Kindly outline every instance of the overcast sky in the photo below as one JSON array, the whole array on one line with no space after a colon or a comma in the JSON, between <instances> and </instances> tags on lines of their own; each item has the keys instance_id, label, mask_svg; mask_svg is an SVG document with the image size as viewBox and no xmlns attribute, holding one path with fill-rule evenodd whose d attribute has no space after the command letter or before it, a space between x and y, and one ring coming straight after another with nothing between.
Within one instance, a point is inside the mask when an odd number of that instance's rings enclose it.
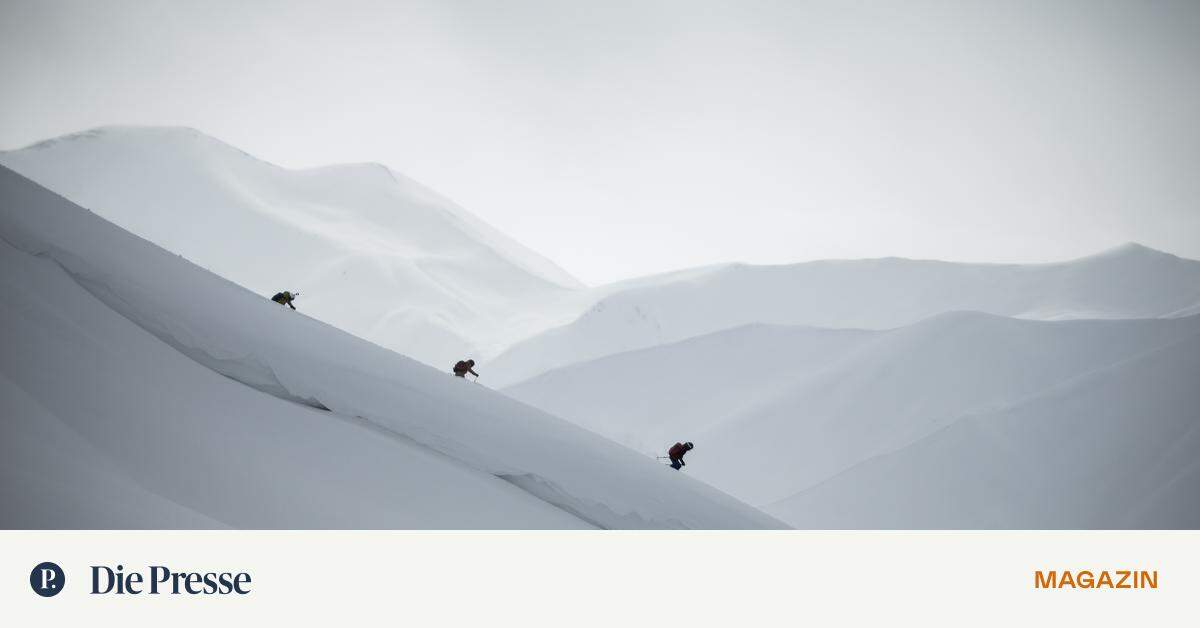
<instances>
[{"instance_id":1,"label":"overcast sky","mask_svg":"<svg viewBox=\"0 0 1200 628\"><path fill-rule=\"evenodd\" d=\"M1045 261L1076 257L1131 240L1200 259L1200 1L776 2L491 0L418 2L204 2L0 0L0 148L15 148L52 136L105 124L187 125L283 166L295 167L376 160L427 184L589 283L720 261L779 263L834 257L901 256L976 261Z\"/></svg>"}]
</instances>

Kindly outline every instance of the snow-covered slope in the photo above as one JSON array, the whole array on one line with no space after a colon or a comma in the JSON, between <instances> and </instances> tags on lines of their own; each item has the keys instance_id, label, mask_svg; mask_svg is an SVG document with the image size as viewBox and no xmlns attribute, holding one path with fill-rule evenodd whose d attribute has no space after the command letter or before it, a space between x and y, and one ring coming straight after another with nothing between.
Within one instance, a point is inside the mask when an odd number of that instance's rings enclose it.
<instances>
[{"instance_id":1,"label":"snow-covered slope","mask_svg":"<svg viewBox=\"0 0 1200 628\"><path fill-rule=\"evenodd\" d=\"M618 354L557 369L503 390L506 394L648 454L661 455L667 446L732 419L748 408L793 386L797 381L882 332L762 325L753 325L718 332L670 344Z\"/></svg>"},{"instance_id":2,"label":"snow-covered slope","mask_svg":"<svg viewBox=\"0 0 1200 628\"><path fill-rule=\"evenodd\" d=\"M479 386L452 377L275 304L136 237L5 168L0 168L0 251L5 298L0 313L0 389L4 389L0 490L4 527L211 527L621 527L755 528L781 525L775 520L710 487L600 437Z\"/></svg>"},{"instance_id":3,"label":"snow-covered slope","mask_svg":"<svg viewBox=\"0 0 1200 628\"><path fill-rule=\"evenodd\" d=\"M769 510L798 526L817 528L1110 528L1197 529L1200 522L1200 335L1193 336L1063 383L1015 406L965 418L910 446L867 461L815 487L770 506Z\"/></svg>"},{"instance_id":4,"label":"snow-covered slope","mask_svg":"<svg viewBox=\"0 0 1200 628\"><path fill-rule=\"evenodd\" d=\"M697 468L698 476L755 504L769 503L809 487L865 459L908 445L966 416L1006 406L1042 392L1058 384L1200 333L1200 317L1155 320L1042 322L1003 318L975 313L948 313L905 328L883 333L812 374L757 400L732 419L698 434L692 440L705 442L713 460ZM1158 411L1154 399L1140 399L1142 413ZM1137 423L1139 415L1129 415L1126 420Z\"/></svg>"},{"instance_id":5,"label":"snow-covered slope","mask_svg":"<svg viewBox=\"0 0 1200 628\"><path fill-rule=\"evenodd\" d=\"M1140 318L1179 315L1200 304L1200 263L1132 244L1093 256L1064 263L1028 265L951 263L890 258L852 261L824 261L782 266L728 265L637 280L609 294L573 323L546 331L514 346L489 364L493 380L505 387L551 369L599 357L662 344L753 323L840 328L886 329L901 326L948 311L977 311L1012 317L1046 320L1086 318Z\"/></svg>"},{"instance_id":6,"label":"snow-covered slope","mask_svg":"<svg viewBox=\"0 0 1200 628\"><path fill-rule=\"evenodd\" d=\"M655 348L620 354L556 370L505 390L508 394L646 452L659 453L676 440L692 440L698 448L689 454L688 472L752 503L765 504L796 494L864 461L915 443L968 416L1018 403L1074 379L1200 335L1200 317L1130 320L1033 321L962 312L941 315L887 332L756 326L733 329ZM1126 404L1134 409L1125 418L1132 425L1141 425L1142 418L1179 410L1152 397L1137 397ZM1131 443L1107 441L1094 455L1115 462L1120 458L1156 465ZM1002 494L991 494L994 510L1022 507ZM948 466L942 470L953 475L961 470ZM1200 382L1200 369L1187 373ZM997 528L1010 519L997 518Z\"/></svg>"},{"instance_id":7,"label":"snow-covered slope","mask_svg":"<svg viewBox=\"0 0 1200 628\"><path fill-rule=\"evenodd\" d=\"M46 141L24 149L0 153L0 163L131 231L263 296L287 289L303 293L297 305L310 315L372 341L441 368L467 355L490 352L578 313L574 305L561 309L581 286L561 269L511 240L433 192L377 164L342 165L308 170L288 170L262 161L191 129L110 127Z\"/></svg>"},{"instance_id":8,"label":"snow-covered slope","mask_svg":"<svg viewBox=\"0 0 1200 628\"><path fill-rule=\"evenodd\" d=\"M0 318L5 349L0 354L0 411L3 433L0 444L0 528L336 528L340 527L459 528L587 528L587 523L501 480L475 472L414 443L319 410L268 396L200 366L99 302L49 257L31 255L0 241Z\"/></svg>"}]
</instances>

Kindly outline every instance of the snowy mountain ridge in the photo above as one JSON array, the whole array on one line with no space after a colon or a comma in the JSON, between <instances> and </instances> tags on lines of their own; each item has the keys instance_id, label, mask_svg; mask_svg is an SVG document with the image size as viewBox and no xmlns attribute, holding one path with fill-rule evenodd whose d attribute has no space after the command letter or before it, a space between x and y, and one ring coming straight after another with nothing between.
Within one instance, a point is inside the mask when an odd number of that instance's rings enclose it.
<instances>
[{"instance_id":1,"label":"snowy mountain ridge","mask_svg":"<svg viewBox=\"0 0 1200 628\"><path fill-rule=\"evenodd\" d=\"M1109 387L1124 387L1104 374L1117 369L1130 381L1153 380L1172 384L1154 396L1141 391L1115 405L1125 411L1124 426L1110 412L1106 432L1070 434L1088 421L1067 406L1042 417L1034 430L1007 435L1015 451L1061 446L1089 465L1118 459L1132 466L1159 467L1164 482L1187 473L1188 455L1174 456L1168 469L1160 459L1165 444L1200 455L1178 432L1196 428L1196 391L1179 384L1200 371L1185 360L1142 359L1148 355L1176 352L1200 339L1200 316L1154 319L1037 321L970 312L947 312L893 330L852 330L752 325L601 358L554 370L504 390L510 395L649 454L682 437L695 442L693 475L802 527L890 527L903 520L906 527L1010 527L1111 527L1111 508L1103 516L1087 510L1046 509L1017 516L1017 502L985 485L972 485L973 496L959 495L948 487L938 496L915 485L910 489L930 500L977 502L978 511L949 517L946 508L928 510L948 516L943 521L916 508L902 510L913 519L889 518L885 508L896 510L893 499L878 507L857 499L853 481L837 483L841 492L817 488L895 451L923 451L921 444L964 420L983 430L961 431L961 447L990 447L988 417L1072 390L1094 396L1100 391L1074 383L1104 377ZM1175 528L1195 525L1200 512L1158 507L1141 507L1143 524ZM1039 498L1065 505L1071 490L1105 494L1106 489L1079 478L1062 481ZM916 457L889 466L890 473L916 481ZM883 473L871 481L883 487L892 475ZM966 471L948 463L940 472L954 474ZM1010 471L998 465L987 472L1002 476ZM1091 407L1086 399L1066 400L1070 404ZM861 523L837 510L862 514ZM986 505L1003 516L988 519ZM1127 494L1110 498L1142 503ZM902 497L909 488L889 484ZM1168 490L1151 481L1145 490ZM1038 459L1038 469L1053 463Z\"/></svg>"},{"instance_id":2,"label":"snowy mountain ridge","mask_svg":"<svg viewBox=\"0 0 1200 628\"><path fill-rule=\"evenodd\" d=\"M634 281L609 291L577 320L519 342L491 362L507 387L549 370L623 352L665 344L754 323L825 328L882 329L901 327L944 312L969 311L1036 320L1151 318L1185 315L1200 306L1200 263L1134 244L1126 244L1107 251L1070 261L1040 264L974 264L894 258L820 261L778 266L726 265Z\"/></svg>"},{"instance_id":3,"label":"snowy mountain ridge","mask_svg":"<svg viewBox=\"0 0 1200 628\"><path fill-rule=\"evenodd\" d=\"M106 127L0 153L0 161L38 184L0 167L0 281L10 298L1 310L9 352L0 361L6 436L1 446L4 502L20 504L28 527L135 525L171 527L777 527L781 523L685 476L689 475L803 527L1029 527L1196 526L1200 512L1172 503L1196 485L1195 394L1184 383L1200 371L1188 355L1200 330L1200 263L1131 243L1079 259L1042 264L970 264L898 258L818 261L784 265L716 264L589 288L432 191L376 163L345 164L302 170L283 169L189 128ZM223 498L184 475L153 477L149 469L163 455L176 455L201 468L264 456L259 482L280 496L269 505L222 477ZM1006 465L1056 472L1055 455L1087 467L1124 457L1153 470L1107 488L1067 472L1045 493L1031 492L1036 479ZM64 467L38 488L80 509L75 520L40 510L19 483L23 466L45 457ZM686 475L666 473L649 458L681 438L698 443ZM444 373L451 362L468 355L481 359L485 381L514 400ZM271 304L264 297L282 288L302 290L298 313ZM948 470L965 481L920 485L922 478ZM1073 433L1088 426L1088 412L1102 418L1100 431ZM442 477L438 495L416 480ZM136 507L113 510L95 495Z\"/></svg>"},{"instance_id":4,"label":"snowy mountain ridge","mask_svg":"<svg viewBox=\"0 0 1200 628\"><path fill-rule=\"evenodd\" d=\"M431 190L378 164L348 164L294 171L276 166L189 128L104 127L0 154L0 162L113 222L258 293L268 295L284 289L299 291L305 311L348 331L441 368L466 355L490 352L559 320L558 310L583 286L551 262L531 252Z\"/></svg>"},{"instance_id":5,"label":"snowy mountain ridge","mask_svg":"<svg viewBox=\"0 0 1200 628\"><path fill-rule=\"evenodd\" d=\"M918 441L863 461L814 486L765 507L797 527L829 528L1020 529L1196 529L1200 524L1200 503L1194 498L1200 481L1200 431L1197 426L1200 391L1194 384L1200 365L1200 334L1194 334L1087 372L1005 407L966 415Z\"/></svg>"},{"instance_id":6,"label":"snowy mountain ridge","mask_svg":"<svg viewBox=\"0 0 1200 628\"><path fill-rule=\"evenodd\" d=\"M559 366L753 323L879 329L901 326L943 311L970 310L1032 319L1119 318L1187 315L1200 306L1200 264L1132 243L1077 260L1038 264L969 264L899 258L819 261L770 266L729 263L669 272L587 289L557 266L516 243L435 192L379 164L360 163L296 170L283 169L190 128L103 127L0 153L0 162L125 228L261 294L298 288L305 312L359 336L441 368L468 354L489 361L489 381L505 387Z\"/></svg>"},{"instance_id":7,"label":"snowy mountain ridge","mask_svg":"<svg viewBox=\"0 0 1200 628\"><path fill-rule=\"evenodd\" d=\"M0 155L6 155L16 163L24 165L37 160L24 158L24 154L65 149L73 142L91 140L103 143L115 143L135 141L167 143L190 140L208 145L215 153L237 154L268 168L283 172L340 174L369 180L374 177L381 180L374 182L392 185L398 188L400 196L411 200L422 206L444 213L455 221L464 233L476 240L502 253L509 261L550 282L568 288L583 288L583 284L553 263L520 245L453 202L434 191L378 162L342 163L295 170L284 168L261 159L237 147L190 127L105 126L42 141L25 148L13 151L0 151ZM215 159L224 159L228 156L216 155Z\"/></svg>"},{"instance_id":8,"label":"snowy mountain ridge","mask_svg":"<svg viewBox=\"0 0 1200 628\"><path fill-rule=\"evenodd\" d=\"M56 527L96 524L101 511L86 501L56 501L21 488L19 460L30 454L62 466L69 486L47 485L50 496L90 487L115 499L130 498L164 518L161 503L175 503L206 521L238 526L459 527L749 528L780 527L781 523L710 487L582 429L472 383L432 369L267 300L123 230L5 168L0 168L0 234L7 263L2 278L10 296L1 321L10 351L0 361L0 375L43 420L31 420L6 408L6 450L3 493L16 514L52 507L79 511L74 519L61 514ZM91 478L59 443L68 438L115 473ZM361 476L327 468L330 463L351 465ZM172 470L171 458L185 458L193 468ZM254 470L249 476L223 471L230 464ZM329 450L366 460L327 460ZM63 427L56 440L44 437L48 425ZM351 512L313 512L312 508L356 508ZM143 500L147 492L163 499L148 507ZM297 482L281 469L305 476L307 482ZM473 499L486 500L482 512L471 507ZM281 496L261 504L263 491ZM313 475L310 465L324 469L329 476Z\"/></svg>"}]
</instances>

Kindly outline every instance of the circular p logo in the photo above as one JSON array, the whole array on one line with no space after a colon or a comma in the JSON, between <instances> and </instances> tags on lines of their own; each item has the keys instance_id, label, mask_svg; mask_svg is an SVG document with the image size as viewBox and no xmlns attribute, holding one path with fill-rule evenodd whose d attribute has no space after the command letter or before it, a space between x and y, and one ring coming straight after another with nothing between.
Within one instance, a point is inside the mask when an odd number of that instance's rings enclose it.
<instances>
[{"instance_id":1,"label":"circular p logo","mask_svg":"<svg viewBox=\"0 0 1200 628\"><path fill-rule=\"evenodd\" d=\"M56 564L52 562L43 562L35 567L30 575L30 584L36 594L45 597L51 597L59 593L65 584L65 575L62 569Z\"/></svg>"}]
</instances>

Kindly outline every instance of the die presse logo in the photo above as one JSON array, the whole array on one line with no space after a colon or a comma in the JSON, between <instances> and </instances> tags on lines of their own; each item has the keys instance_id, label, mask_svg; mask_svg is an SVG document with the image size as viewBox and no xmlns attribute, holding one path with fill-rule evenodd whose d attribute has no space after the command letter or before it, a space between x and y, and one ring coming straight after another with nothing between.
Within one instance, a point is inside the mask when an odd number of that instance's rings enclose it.
<instances>
[{"instance_id":1,"label":"die presse logo","mask_svg":"<svg viewBox=\"0 0 1200 628\"><path fill-rule=\"evenodd\" d=\"M231 594L244 595L250 592L251 577L249 573L173 571L166 566L150 566L146 572L126 571L123 565L118 564L114 568L106 566L91 566L92 594L138 595L143 593L151 595L167 594L172 595L226 595Z\"/></svg>"},{"instance_id":2,"label":"die presse logo","mask_svg":"<svg viewBox=\"0 0 1200 628\"><path fill-rule=\"evenodd\" d=\"M157 565L150 566L143 571L127 570L124 565L118 564L114 566L96 565L90 566L91 584L90 595L230 595L245 595L251 592L252 576L247 572L197 572L174 570L165 566ZM36 566L30 574L30 584L36 593L44 597L51 597L61 591L65 583L65 573L56 563L45 562Z\"/></svg>"},{"instance_id":3,"label":"die presse logo","mask_svg":"<svg viewBox=\"0 0 1200 628\"><path fill-rule=\"evenodd\" d=\"M52 562L43 562L34 567L30 574L30 584L36 594L45 597L52 597L58 594L65 584L65 575L62 569L56 564Z\"/></svg>"}]
</instances>

